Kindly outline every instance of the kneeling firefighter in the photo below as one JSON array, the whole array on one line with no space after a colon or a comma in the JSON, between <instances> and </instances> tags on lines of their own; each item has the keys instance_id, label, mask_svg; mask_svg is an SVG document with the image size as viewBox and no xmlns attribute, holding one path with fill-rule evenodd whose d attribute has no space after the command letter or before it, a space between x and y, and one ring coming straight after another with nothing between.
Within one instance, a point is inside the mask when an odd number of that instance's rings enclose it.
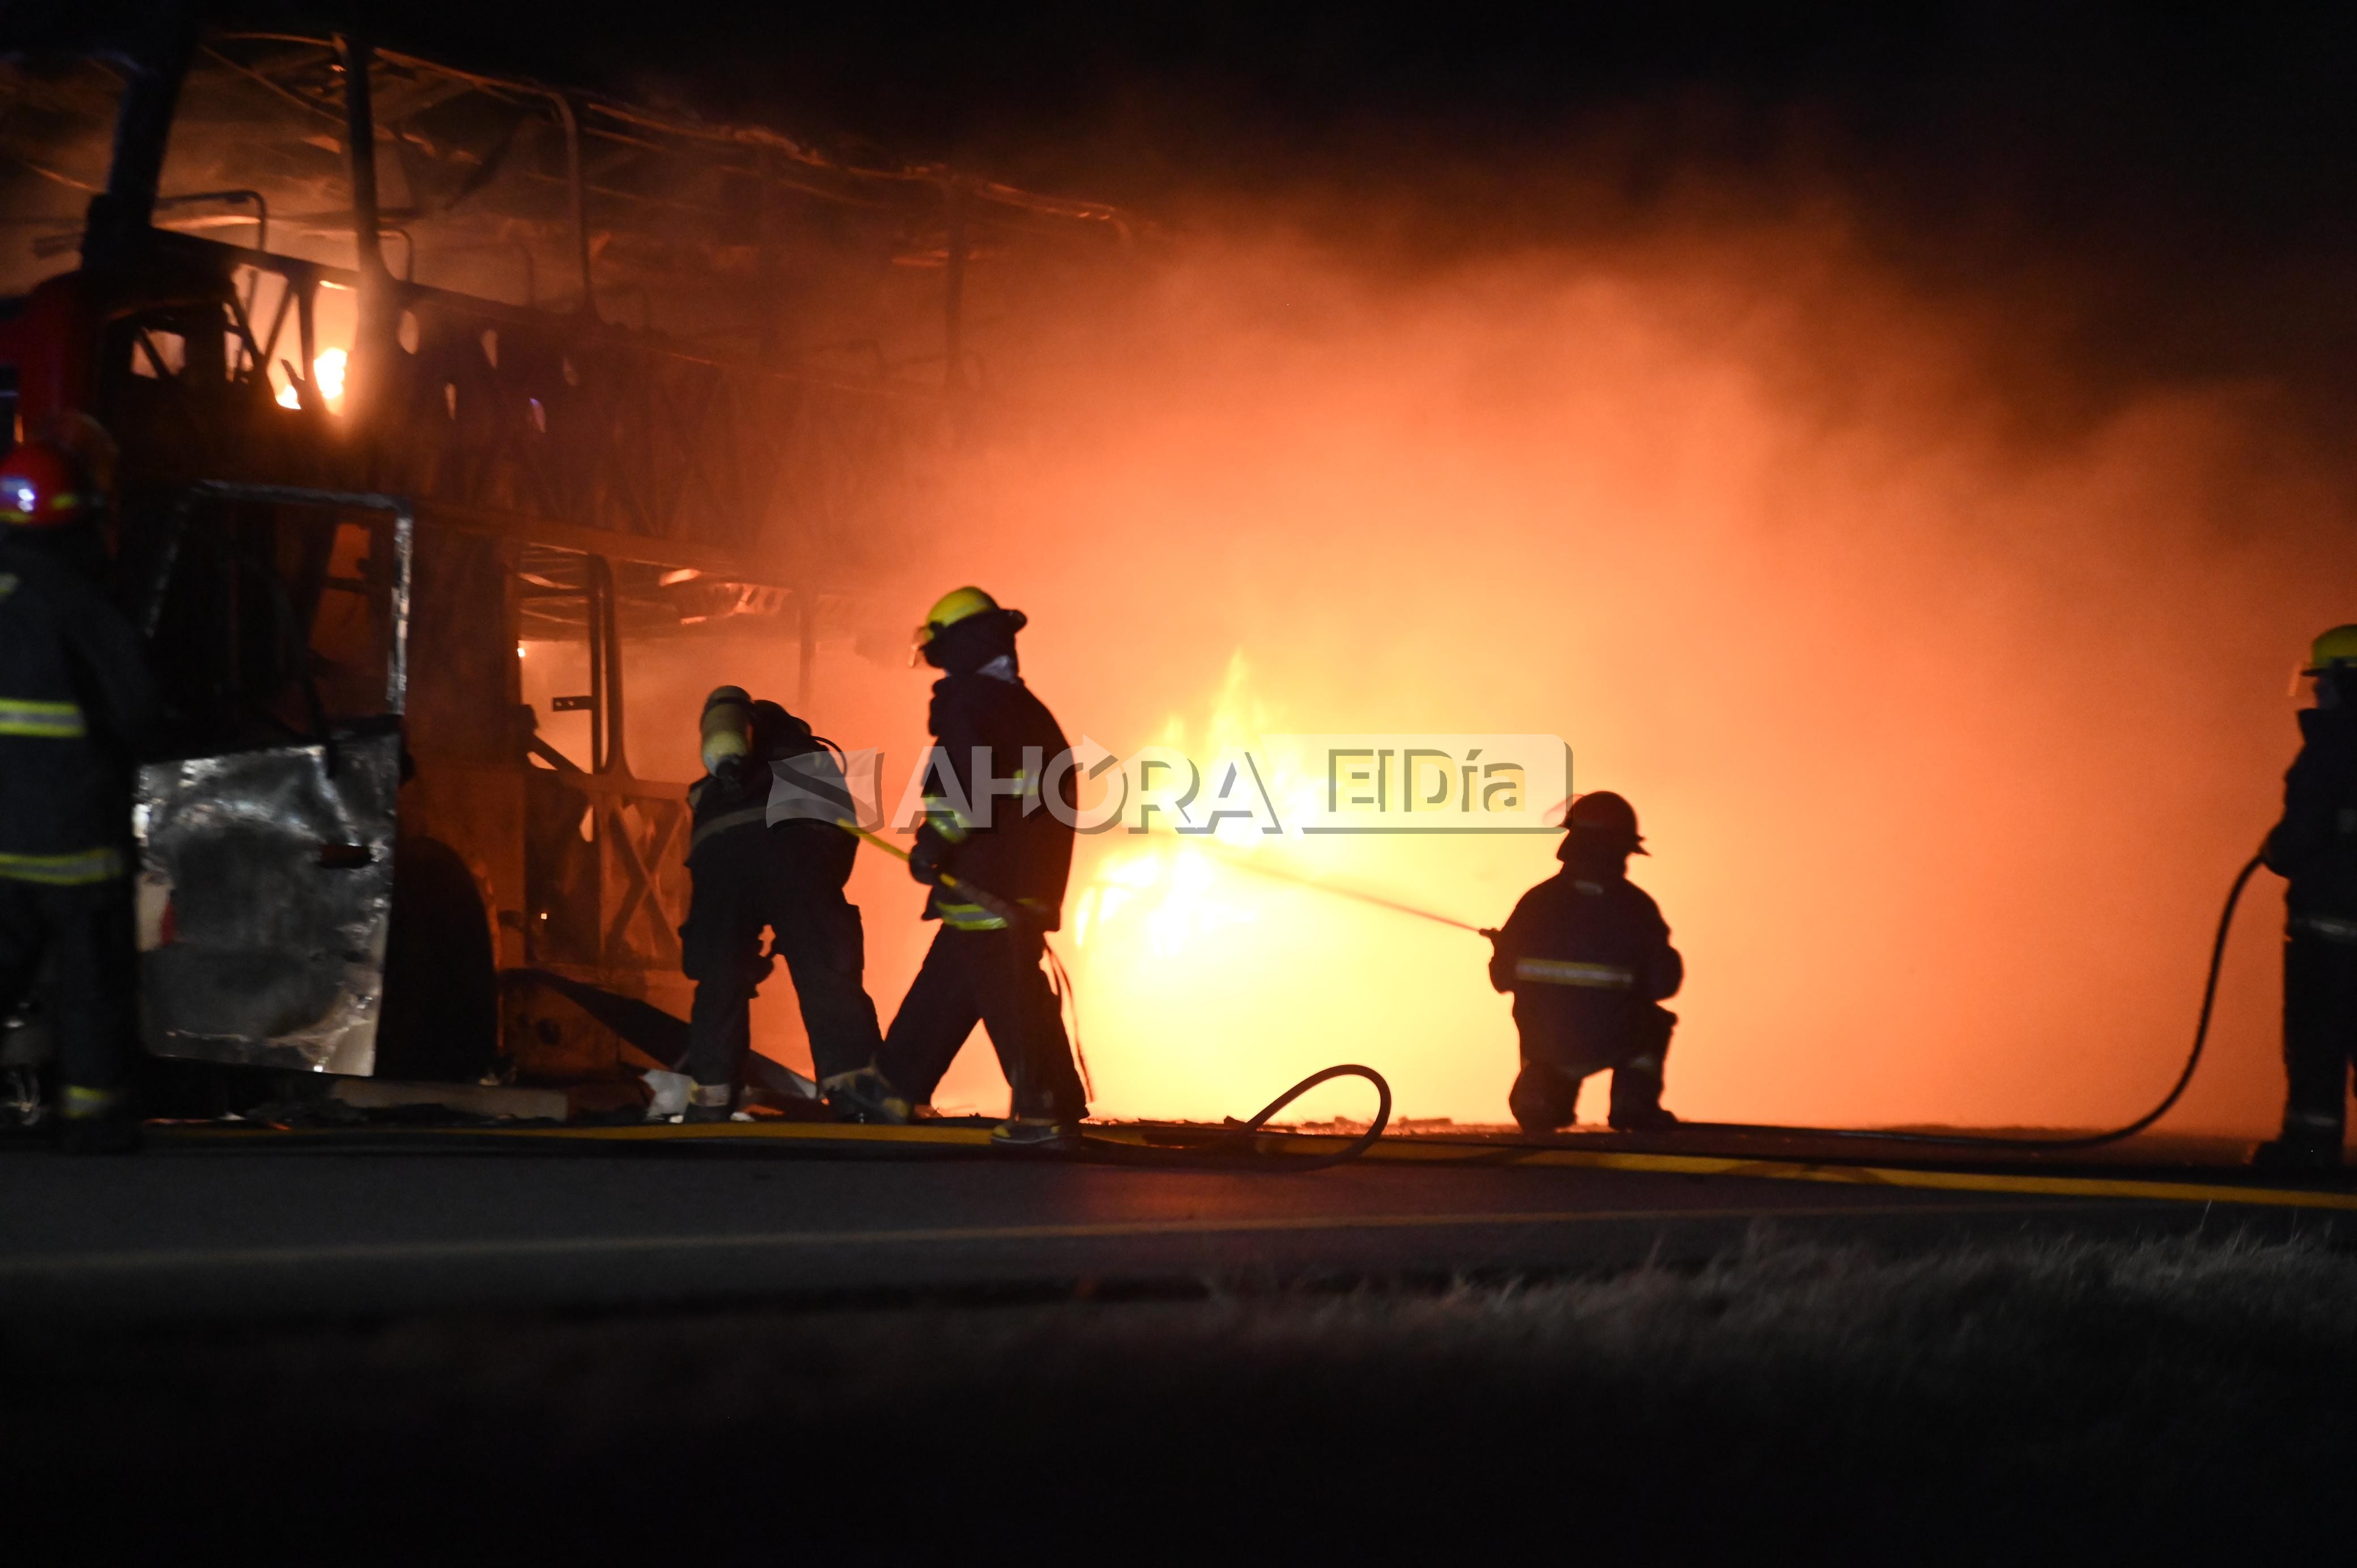
<instances>
[{"instance_id":1,"label":"kneeling firefighter","mask_svg":"<svg viewBox=\"0 0 2357 1568\"><path fill-rule=\"evenodd\" d=\"M1489 974L1496 990L1512 993L1521 1043L1521 1069L1510 1093L1511 1112L1525 1132L1551 1131L1572 1122L1580 1082L1593 1071L1612 1071L1609 1124L1617 1130L1653 1130L1676 1125L1677 1117L1661 1106L1664 1061L1676 1015L1658 1004L1681 988L1684 965L1654 900L1626 878L1627 856L1645 853L1631 805L1618 794L1599 790L1579 797L1571 807L1557 855L1564 871L1525 894L1494 940Z\"/></svg>"},{"instance_id":2,"label":"kneeling firefighter","mask_svg":"<svg viewBox=\"0 0 2357 1568\"><path fill-rule=\"evenodd\" d=\"M785 959L809 1037L816 1078L832 1103L845 1082L874 1062L880 1041L877 1014L863 985L864 940L859 910L844 897L857 843L836 828L834 817L849 811L847 788L839 809L780 816L770 809L775 780L791 776L798 787L780 792L799 799L844 780L827 743L813 736L810 725L774 703L754 701L740 688L724 685L705 699L701 724L705 777L691 787L690 912L681 929L683 971L695 983L685 1069L691 1080L685 1121L723 1122L732 1114L750 1047L749 1001L780 956ZM774 934L767 955L759 939L765 927Z\"/></svg>"},{"instance_id":3,"label":"kneeling firefighter","mask_svg":"<svg viewBox=\"0 0 2357 1568\"><path fill-rule=\"evenodd\" d=\"M2331 1168L2341 1164L2352 1057L2357 1057L2357 624L2334 628L2315 639L2303 676L2312 682L2313 705L2298 714L2303 744L2286 778L2283 814L2264 844L2264 863L2287 879L2287 926L2284 950L2283 1048L2288 1085L2281 1136L2259 1148L2258 1164L2287 1169Z\"/></svg>"},{"instance_id":4,"label":"kneeling firefighter","mask_svg":"<svg viewBox=\"0 0 2357 1568\"><path fill-rule=\"evenodd\" d=\"M93 1152L128 1151L139 1142L128 1083L137 1055L134 900L130 882L132 766L156 723L155 693L137 635L101 591L109 559L102 522L103 491L90 466L60 446L36 442L18 446L0 465L0 1016L22 1003L48 961L60 1073L61 1138L67 1149Z\"/></svg>"},{"instance_id":5,"label":"kneeling firefighter","mask_svg":"<svg viewBox=\"0 0 2357 1568\"><path fill-rule=\"evenodd\" d=\"M936 741L924 782L926 816L910 855L911 874L932 887L922 917L942 924L888 1033L877 1071L859 1090L878 1120L906 1120L912 1105L928 1100L978 1020L985 1027L1012 1090L1013 1115L991 1134L996 1144L1058 1148L1076 1144L1087 1101L1055 993L1042 970L1046 933L1058 928L1072 856L1077 795L1069 743L1050 713L1018 673L1015 639L1027 618L971 586L941 598L918 630L912 654L944 673L933 687L928 725ZM1042 795L1053 779L1057 800Z\"/></svg>"}]
</instances>

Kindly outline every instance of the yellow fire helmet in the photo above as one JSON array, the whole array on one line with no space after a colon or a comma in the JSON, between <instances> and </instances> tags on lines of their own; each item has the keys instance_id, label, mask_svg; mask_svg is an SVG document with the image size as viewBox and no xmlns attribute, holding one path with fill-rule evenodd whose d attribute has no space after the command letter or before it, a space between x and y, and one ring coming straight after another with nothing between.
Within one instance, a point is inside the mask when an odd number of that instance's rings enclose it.
<instances>
[{"instance_id":1,"label":"yellow fire helmet","mask_svg":"<svg viewBox=\"0 0 2357 1568\"><path fill-rule=\"evenodd\" d=\"M2301 682L2337 669L2347 670L2357 666L2357 624L2345 624L2327 630L2314 639L2307 664L2295 671L2291 685L2292 695L2300 695Z\"/></svg>"},{"instance_id":2,"label":"yellow fire helmet","mask_svg":"<svg viewBox=\"0 0 2357 1568\"><path fill-rule=\"evenodd\" d=\"M2314 674L2336 665L2357 664L2357 623L2335 627L2320 635L2312 642L2309 668L2302 673Z\"/></svg>"},{"instance_id":3,"label":"yellow fire helmet","mask_svg":"<svg viewBox=\"0 0 2357 1568\"><path fill-rule=\"evenodd\" d=\"M980 614L996 611L1001 607L990 595L977 587L969 585L957 588L945 595L934 604L923 623L915 630L909 660L912 669L918 662L921 650L948 627Z\"/></svg>"}]
</instances>

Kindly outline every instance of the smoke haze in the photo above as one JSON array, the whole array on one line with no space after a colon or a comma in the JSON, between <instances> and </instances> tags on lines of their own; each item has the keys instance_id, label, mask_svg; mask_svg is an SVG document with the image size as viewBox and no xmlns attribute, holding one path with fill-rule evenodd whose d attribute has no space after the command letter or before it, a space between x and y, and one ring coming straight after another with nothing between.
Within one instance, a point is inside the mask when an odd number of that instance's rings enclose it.
<instances>
[{"instance_id":1,"label":"smoke haze","mask_svg":"<svg viewBox=\"0 0 2357 1568\"><path fill-rule=\"evenodd\" d=\"M550 74L588 70L786 126L900 136L897 155L1134 204L1161 233L1083 272L977 253L966 325L993 392L940 489L925 546L882 595L909 624L945 588L971 580L1029 613L1024 671L1075 738L1211 749L1280 731L1557 732L1573 746L1577 784L1630 795L1655 854L1634 864L1689 960L1668 1103L1707 1119L2091 1125L2127 1119L2168 1086L2190 1032L2218 901L2268 823L2296 736L2284 677L2317 629L2357 617L2347 541L2351 231L2338 195L2357 156L2341 26L1995 7L1868 27L1831 15L1564 13L1537 36L1491 16L1408 27L1212 5L1087 16L881 27L848 13L703 12L660 37L597 35L526 5L492 18L418 9L419 47ZM1239 1115L1317 1066L1360 1058L1390 1075L1405 1115L1501 1121L1514 1036L1476 937L1243 874L1210 854L1112 834L1083 841L1064 932L1103 1112ZM1299 872L1485 925L1554 868L1550 840L1364 841L1262 852ZM2278 884L2260 876L2235 928L2210 1058L2172 1125L2260 1132L2280 1103L2274 1024ZM834 738L914 761L929 677L823 649L811 717ZM883 856L862 856L872 987L888 1017L923 951L920 891ZM650 721L724 677L788 694L793 653L774 672L665 671ZM997 1108L1005 1092L977 1036L938 1097L944 1107ZM769 1049L796 1054L783 978L757 1006ZM686 742L632 736L642 774L683 771ZM1303 1108L1364 1114L1363 1089L1343 1087Z\"/></svg>"},{"instance_id":2,"label":"smoke haze","mask_svg":"<svg viewBox=\"0 0 2357 1568\"><path fill-rule=\"evenodd\" d=\"M1629 794L1655 852L1634 874L1662 902L1691 969L1670 1074L1673 1107L1706 1119L2094 1125L2127 1119L2168 1086L2190 1034L2219 898L2267 824L2296 736L2284 677L2315 629L2350 618L2344 467L2308 446L2293 393L2260 377L2091 385L2051 302L1936 293L1909 282L1830 199L1771 218L1656 214L1615 238L1430 253L1307 235L1265 217L1200 211L1116 286L1017 325L1073 350L1027 387L1022 435L979 437L952 485L936 552L909 573L909 620L941 589L971 579L1029 612L1024 670L1070 730L1120 750L1171 740L1203 749L1275 731L1555 731L1572 744L1577 786ZM1084 843L1066 925L1103 1112L1237 1115L1317 1066L1359 1058L1392 1077L1404 1115L1501 1121L1513 1033L1478 938L1232 872L1209 855L1113 834ZM1308 874L1488 925L1554 867L1551 840L1369 841L1274 855ZM2212 1056L2179 1123L2255 1132L2273 1115L2276 885L2263 877L2237 927ZM925 683L823 665L817 718L847 743L917 746ZM919 956L915 887L880 865L862 871L877 993L888 1010ZM939 1099L991 1109L1004 1101L978 1036ZM1341 1088L1308 1109L1366 1113Z\"/></svg>"}]
</instances>

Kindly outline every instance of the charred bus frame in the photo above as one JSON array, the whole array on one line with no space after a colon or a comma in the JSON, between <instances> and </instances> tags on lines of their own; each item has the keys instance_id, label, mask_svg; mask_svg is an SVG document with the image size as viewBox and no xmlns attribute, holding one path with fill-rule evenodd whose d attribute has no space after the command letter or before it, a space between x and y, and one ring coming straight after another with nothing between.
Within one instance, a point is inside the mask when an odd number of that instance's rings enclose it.
<instances>
[{"instance_id":1,"label":"charred bus frame","mask_svg":"<svg viewBox=\"0 0 2357 1568\"><path fill-rule=\"evenodd\" d=\"M22 435L75 410L115 436L124 590L156 637L176 720L172 757L142 775L142 933L150 1044L165 1054L231 1063L448 1079L506 1071L557 1079L610 1073L627 1053L613 1030L565 998L585 986L684 1013L675 929L684 903L683 786L640 777L628 757L625 640L640 629L756 622L794 639L804 700L820 638L866 631L872 582L926 518L925 485L965 420L982 365L966 333L972 257L1017 233L1059 245L1131 238L1120 213L924 168L855 166L759 128L714 125L529 81L481 75L333 37L183 34L108 68L120 91L112 152L78 236L82 263L0 306L0 379ZM852 233L858 264L939 273L931 351L892 356L880 338L795 345L780 322L797 213L804 229ZM248 93L296 118L252 178L167 189L193 72L203 91ZM519 653L534 637L579 642L587 687L552 704L587 714L587 744L569 755L523 702ZM522 263L506 299L420 280L421 234ZM676 292L693 320L656 332L655 290L683 242L713 266ZM320 151L340 161L348 204L318 207ZM616 325L599 306L636 292L640 325ZM18 149L16 162L70 188L76 179ZM252 245L207 236L230 224L253 226ZM723 318L743 298L758 320L731 329ZM408 199L386 200L385 172L398 170ZM491 211L485 189L520 193Z\"/></svg>"}]
</instances>

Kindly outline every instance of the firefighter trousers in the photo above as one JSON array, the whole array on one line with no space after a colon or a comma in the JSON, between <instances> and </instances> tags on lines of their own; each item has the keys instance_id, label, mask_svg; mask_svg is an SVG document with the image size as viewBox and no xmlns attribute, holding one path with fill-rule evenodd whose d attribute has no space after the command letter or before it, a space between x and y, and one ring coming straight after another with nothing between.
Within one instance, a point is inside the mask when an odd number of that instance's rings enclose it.
<instances>
[{"instance_id":1,"label":"firefighter trousers","mask_svg":"<svg viewBox=\"0 0 2357 1568\"><path fill-rule=\"evenodd\" d=\"M1581 1083L1593 1070L1611 1071L1610 1112L1615 1118L1658 1109L1664 1086L1664 1069L1676 1015L1655 1004L1646 1004L1628 1026L1625 1038L1608 1053L1566 1048L1562 1043L1524 1040L1520 1071L1509 1093L1509 1110L1519 1126L1527 1132L1552 1131L1573 1123Z\"/></svg>"},{"instance_id":2,"label":"firefighter trousers","mask_svg":"<svg viewBox=\"0 0 2357 1568\"><path fill-rule=\"evenodd\" d=\"M124 1090L138 1050L135 998L136 962L133 896L128 877L115 876L96 882L60 886L0 878L0 1015L13 1010L32 992L42 974L44 960L54 961L53 983L48 996L62 1084L113 1093Z\"/></svg>"},{"instance_id":3,"label":"firefighter trousers","mask_svg":"<svg viewBox=\"0 0 2357 1568\"><path fill-rule=\"evenodd\" d=\"M764 928L774 932L774 951L786 962L810 1042L815 1076L823 1080L870 1065L880 1044L877 1011L864 988L864 934L860 917L829 867L795 854L770 831L757 825L720 834L698 849L689 861L693 882L689 918L681 929L683 971L695 984L685 1070L700 1085L739 1083L750 1044L749 1001L772 967L760 944Z\"/></svg>"},{"instance_id":4,"label":"firefighter trousers","mask_svg":"<svg viewBox=\"0 0 2357 1568\"><path fill-rule=\"evenodd\" d=\"M2357 1057L2357 944L2296 929L2286 938L2284 961L2283 1042L2287 1083L2286 1131L2302 1130L2340 1140L2353 1058Z\"/></svg>"},{"instance_id":5,"label":"firefighter trousers","mask_svg":"<svg viewBox=\"0 0 2357 1568\"><path fill-rule=\"evenodd\" d=\"M938 933L890 1027L878 1065L896 1091L919 1103L928 1101L978 1021L985 1026L1009 1085L1015 1116L1071 1122L1086 1114L1086 1100L1056 996L1041 967L1045 939L1036 932L1016 929L963 930L945 926Z\"/></svg>"}]
</instances>

